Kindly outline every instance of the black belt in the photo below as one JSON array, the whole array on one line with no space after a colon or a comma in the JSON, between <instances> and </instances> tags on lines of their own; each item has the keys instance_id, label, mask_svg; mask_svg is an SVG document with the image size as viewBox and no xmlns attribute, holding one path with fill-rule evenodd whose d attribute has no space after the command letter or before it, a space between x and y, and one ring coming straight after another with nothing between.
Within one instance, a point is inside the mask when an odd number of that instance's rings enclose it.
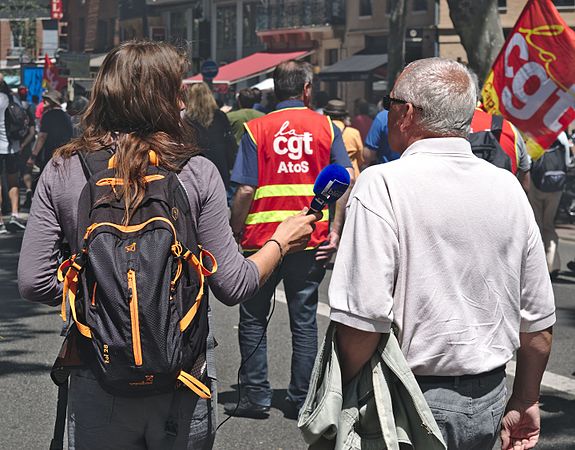
<instances>
[{"instance_id":1,"label":"black belt","mask_svg":"<svg viewBox=\"0 0 575 450\"><path fill-rule=\"evenodd\" d=\"M423 383L452 383L456 381L460 381L475 380L484 378L496 374L505 373L505 365L491 370L491 371L471 375L451 376L434 376L422 375L424 376L415 375L416 381Z\"/></svg>"}]
</instances>

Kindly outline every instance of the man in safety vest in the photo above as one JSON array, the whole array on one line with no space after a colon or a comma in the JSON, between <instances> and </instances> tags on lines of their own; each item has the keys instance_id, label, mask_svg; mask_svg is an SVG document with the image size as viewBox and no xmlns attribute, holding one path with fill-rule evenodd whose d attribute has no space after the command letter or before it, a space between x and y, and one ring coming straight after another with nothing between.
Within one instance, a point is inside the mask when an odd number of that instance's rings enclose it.
<instances>
[{"instance_id":1,"label":"man in safety vest","mask_svg":"<svg viewBox=\"0 0 575 450\"><path fill-rule=\"evenodd\" d=\"M277 109L266 116L252 120L245 124L246 131L241 141L231 179L239 185L232 206L231 226L237 239L247 253L254 252L268 242L279 223L288 216L296 214L309 205L313 197L313 186L318 173L330 163L337 163L346 167L353 179L353 170L339 130L330 119L309 109L313 73L310 63L292 60L279 64L274 72L275 94L278 101ZM234 404L226 405L225 410L228 414L261 418L267 417L271 405L272 391L268 379L266 330L271 301L276 285L283 279L288 305L293 348L290 383L287 392L288 409L285 413L286 417L295 418L305 399L317 350L317 331L316 314L318 298L318 288L325 274L325 264L337 248L345 214L346 195L338 201L334 219L330 228L327 210L317 223L306 251L285 255L283 261L255 297L240 305L239 342L242 361L242 370L240 376L242 396L238 407ZM283 257L284 253L281 243L274 241Z\"/></svg>"}]
</instances>

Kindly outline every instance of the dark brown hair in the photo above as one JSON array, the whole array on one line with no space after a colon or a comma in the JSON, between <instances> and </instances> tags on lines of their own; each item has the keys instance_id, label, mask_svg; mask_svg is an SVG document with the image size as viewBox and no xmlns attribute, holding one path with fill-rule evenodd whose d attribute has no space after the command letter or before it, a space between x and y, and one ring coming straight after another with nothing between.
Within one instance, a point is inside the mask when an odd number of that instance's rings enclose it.
<instances>
[{"instance_id":1,"label":"dark brown hair","mask_svg":"<svg viewBox=\"0 0 575 450\"><path fill-rule=\"evenodd\" d=\"M126 212L123 222L128 223L134 210L141 202L145 193L145 184L143 180L147 170L149 161L148 152L153 149L159 157L160 165L169 170L177 171L185 160L197 152L189 143L190 139L181 123L180 105L183 100L181 82L187 68L186 58L172 46L163 42L131 41L122 44L108 53L97 75L93 88L90 102L82 118L83 134L58 150L56 154L66 159L81 151L92 152L111 147L116 148L116 177L123 179L123 184L117 191L119 196L123 195Z\"/></svg>"}]
</instances>

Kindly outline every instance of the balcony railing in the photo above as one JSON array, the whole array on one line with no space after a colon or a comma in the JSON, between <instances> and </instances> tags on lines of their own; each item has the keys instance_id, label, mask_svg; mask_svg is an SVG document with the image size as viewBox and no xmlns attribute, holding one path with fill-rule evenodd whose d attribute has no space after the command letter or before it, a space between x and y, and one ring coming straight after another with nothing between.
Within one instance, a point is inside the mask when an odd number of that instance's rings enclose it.
<instances>
[{"instance_id":1,"label":"balcony railing","mask_svg":"<svg viewBox=\"0 0 575 450\"><path fill-rule=\"evenodd\" d=\"M260 5L258 9L256 31L268 31L276 29L309 27L344 24L345 19L345 0L318 0L314 1L304 0L268 0L266 4Z\"/></svg>"}]
</instances>

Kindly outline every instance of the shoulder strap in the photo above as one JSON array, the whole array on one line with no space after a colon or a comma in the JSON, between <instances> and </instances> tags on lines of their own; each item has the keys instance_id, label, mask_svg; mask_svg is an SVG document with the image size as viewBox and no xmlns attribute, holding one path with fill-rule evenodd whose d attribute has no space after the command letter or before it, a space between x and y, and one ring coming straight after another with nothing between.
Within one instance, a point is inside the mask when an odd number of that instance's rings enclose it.
<instances>
[{"instance_id":1,"label":"shoulder strap","mask_svg":"<svg viewBox=\"0 0 575 450\"><path fill-rule=\"evenodd\" d=\"M86 154L84 151L78 151L78 156L81 163L82 169L84 173L86 180L89 180L92 176L93 174L88 164Z\"/></svg>"},{"instance_id":2,"label":"shoulder strap","mask_svg":"<svg viewBox=\"0 0 575 450\"><path fill-rule=\"evenodd\" d=\"M501 137L503 126L504 120L503 116L499 115L494 115L492 116L491 125L491 131L492 133L496 138L499 143Z\"/></svg>"},{"instance_id":3,"label":"shoulder strap","mask_svg":"<svg viewBox=\"0 0 575 450\"><path fill-rule=\"evenodd\" d=\"M177 174L179 174L191 159L192 157L197 155L201 155L201 153L199 152L190 157L183 160L179 165Z\"/></svg>"},{"instance_id":4,"label":"shoulder strap","mask_svg":"<svg viewBox=\"0 0 575 450\"><path fill-rule=\"evenodd\" d=\"M65 382L58 386L58 394L56 418L53 436L49 449L52 450L63 450L64 446L63 444L64 438L66 419L66 415L68 395L68 382L67 378Z\"/></svg>"},{"instance_id":5,"label":"shoulder strap","mask_svg":"<svg viewBox=\"0 0 575 450\"><path fill-rule=\"evenodd\" d=\"M96 173L106 169L108 165L108 161L115 152L110 148L107 148L94 152L79 151L78 154L82 167L82 169L87 180L89 180L92 175Z\"/></svg>"}]
</instances>

